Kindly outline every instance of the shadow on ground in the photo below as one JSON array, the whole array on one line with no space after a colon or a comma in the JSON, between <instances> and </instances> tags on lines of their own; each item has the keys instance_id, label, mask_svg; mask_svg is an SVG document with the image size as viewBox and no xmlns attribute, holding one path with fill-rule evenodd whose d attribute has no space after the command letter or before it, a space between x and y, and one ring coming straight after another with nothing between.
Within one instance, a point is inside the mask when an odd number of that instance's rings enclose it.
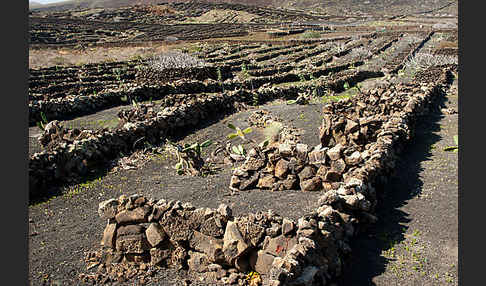
<instances>
[{"instance_id":1,"label":"shadow on ground","mask_svg":"<svg viewBox=\"0 0 486 286\"><path fill-rule=\"evenodd\" d=\"M386 183L377 188L378 198L377 212L378 222L359 234L350 244L353 251L350 257L345 261L341 278L337 282L340 286L357 285L375 285L373 278L384 273L389 260L382 256L382 252L390 249L395 243L399 243L406 239L404 235L408 228L407 224L411 221L408 217L409 214L400 210L411 199L420 194L423 184L420 174L423 170L421 163L431 159L431 146L442 139L437 133L440 129L439 122L443 116L439 110L445 106L446 96L441 96L431 105L437 107L428 114L417 120L414 136L409 143L405 145L396 164L395 172Z\"/></svg>"}]
</instances>

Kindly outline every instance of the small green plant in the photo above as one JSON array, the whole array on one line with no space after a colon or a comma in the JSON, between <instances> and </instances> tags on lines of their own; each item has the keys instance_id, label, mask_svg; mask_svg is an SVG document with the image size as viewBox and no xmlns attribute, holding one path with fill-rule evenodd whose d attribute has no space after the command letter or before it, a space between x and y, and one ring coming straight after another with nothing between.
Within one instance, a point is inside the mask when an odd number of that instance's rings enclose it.
<instances>
[{"instance_id":1,"label":"small green plant","mask_svg":"<svg viewBox=\"0 0 486 286\"><path fill-rule=\"evenodd\" d=\"M258 106L258 105L260 101L259 94L257 92L253 92L252 95L252 102L253 106Z\"/></svg>"},{"instance_id":2,"label":"small green plant","mask_svg":"<svg viewBox=\"0 0 486 286\"><path fill-rule=\"evenodd\" d=\"M244 156L246 155L246 151L242 145L240 144L238 145L233 145L231 150L232 150L233 153L239 155Z\"/></svg>"},{"instance_id":3,"label":"small green plant","mask_svg":"<svg viewBox=\"0 0 486 286\"><path fill-rule=\"evenodd\" d=\"M123 79L121 78L122 70L120 68L117 68L113 69L114 74L116 79L120 85L123 83Z\"/></svg>"},{"instance_id":4,"label":"small green plant","mask_svg":"<svg viewBox=\"0 0 486 286\"><path fill-rule=\"evenodd\" d=\"M344 89L346 90L350 88L350 86L348 82L345 82L343 86Z\"/></svg>"},{"instance_id":5,"label":"small green plant","mask_svg":"<svg viewBox=\"0 0 486 286\"><path fill-rule=\"evenodd\" d=\"M201 157L203 149L211 145L213 141L207 140L201 143L197 142L192 144L187 143L182 146L171 141L167 140L168 143L174 147L175 153L177 157L177 162L174 167L179 175L183 174L188 173L192 175L197 175L201 174L201 170L203 169L204 161Z\"/></svg>"},{"instance_id":6,"label":"small green plant","mask_svg":"<svg viewBox=\"0 0 486 286\"><path fill-rule=\"evenodd\" d=\"M42 120L37 122L37 126L43 131L45 130L45 126L47 125L48 121L46 115L45 116L44 112L40 112L41 119Z\"/></svg>"},{"instance_id":7,"label":"small green plant","mask_svg":"<svg viewBox=\"0 0 486 286\"><path fill-rule=\"evenodd\" d=\"M222 79L222 75L221 68L219 67L217 67L217 79L220 84L221 88L222 88L223 92L225 92L224 85Z\"/></svg>"},{"instance_id":8,"label":"small green plant","mask_svg":"<svg viewBox=\"0 0 486 286\"><path fill-rule=\"evenodd\" d=\"M301 82L305 82L306 81L305 77L303 73L300 73L299 76L299 78Z\"/></svg>"},{"instance_id":9,"label":"small green plant","mask_svg":"<svg viewBox=\"0 0 486 286\"><path fill-rule=\"evenodd\" d=\"M260 284L262 281L261 276L258 272L254 271L250 271L246 276L246 281L247 281L249 286L255 286L260 285Z\"/></svg>"},{"instance_id":10,"label":"small green plant","mask_svg":"<svg viewBox=\"0 0 486 286\"><path fill-rule=\"evenodd\" d=\"M233 139L237 137L239 137L244 140L248 140L245 138L245 134L248 134L252 132L252 128L250 127L247 128L243 130L238 127L237 127L230 123L229 122L227 126L231 129L236 131L233 133L228 134L227 136L229 139Z\"/></svg>"},{"instance_id":11,"label":"small green plant","mask_svg":"<svg viewBox=\"0 0 486 286\"><path fill-rule=\"evenodd\" d=\"M249 77L249 75L247 67L245 63L242 63L241 68L242 75L246 75L244 76Z\"/></svg>"},{"instance_id":12,"label":"small green plant","mask_svg":"<svg viewBox=\"0 0 486 286\"><path fill-rule=\"evenodd\" d=\"M302 40L303 39L318 38L322 37L321 36L321 34L317 31L313 31L309 30L305 32L301 35Z\"/></svg>"},{"instance_id":13,"label":"small green plant","mask_svg":"<svg viewBox=\"0 0 486 286\"><path fill-rule=\"evenodd\" d=\"M454 135L453 138L456 145L457 146L448 146L444 148L444 151L454 152L458 152L458 135Z\"/></svg>"}]
</instances>

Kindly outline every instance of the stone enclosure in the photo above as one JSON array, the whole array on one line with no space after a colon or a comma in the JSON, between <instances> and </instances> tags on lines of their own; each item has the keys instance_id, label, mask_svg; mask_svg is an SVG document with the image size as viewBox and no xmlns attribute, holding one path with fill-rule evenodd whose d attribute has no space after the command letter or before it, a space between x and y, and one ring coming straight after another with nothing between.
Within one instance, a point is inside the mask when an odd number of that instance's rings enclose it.
<instances>
[{"instance_id":1,"label":"stone enclosure","mask_svg":"<svg viewBox=\"0 0 486 286\"><path fill-rule=\"evenodd\" d=\"M234 170L229 187L233 191L244 191L250 188L266 189L270 191L284 191L290 189L322 192L318 208L295 221L281 216L272 211L253 213L234 217L229 207L223 204L216 209L197 208L190 203L150 198L138 195L124 196L101 202L98 211L100 218L107 223L102 238L100 251L88 257L88 262L103 265L94 279L101 281L112 275L112 280L127 274L129 270L117 275L116 264L140 265L140 269L155 266L183 268L200 275L208 282L241 285L248 283L252 285L327 285L336 277L340 275L343 263L351 251L348 242L361 228L376 221L375 212L378 191L382 191L380 185L392 171L398 154L413 133L414 123L444 91L450 81L450 70L445 67L435 81L421 84L387 84L351 98L329 103L323 107L323 119L319 130L320 144L313 147L291 141L280 140L263 147L255 147L249 151L243 164ZM257 276L250 278L245 274L255 270Z\"/></svg>"}]
</instances>

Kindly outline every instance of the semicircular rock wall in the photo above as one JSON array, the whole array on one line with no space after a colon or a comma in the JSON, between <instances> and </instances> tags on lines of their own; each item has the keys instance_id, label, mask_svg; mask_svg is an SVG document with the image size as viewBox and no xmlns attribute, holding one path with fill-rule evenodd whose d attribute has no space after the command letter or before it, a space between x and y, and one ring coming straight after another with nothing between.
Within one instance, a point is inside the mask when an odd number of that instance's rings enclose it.
<instances>
[{"instance_id":1,"label":"semicircular rock wall","mask_svg":"<svg viewBox=\"0 0 486 286\"><path fill-rule=\"evenodd\" d=\"M113 279L127 274L129 270L113 278L110 269L116 269L117 265L134 264L140 269L156 265L183 268L198 273L206 282L217 281L227 284L244 284L248 271L255 271L259 274L253 285L326 285L341 273L343 262L351 251L348 243L360 228L376 221L375 211L377 186L384 181L393 169L397 155L410 136L417 117L424 113L433 100L443 94L443 89L450 81L450 70L445 70L434 83L418 84L388 84L352 98L327 104L323 109L323 119L319 132L321 144L312 148L303 144L287 143L276 143L263 149L257 148L250 150L242 166L234 170L230 185L234 191L243 191L250 188L259 188L277 191L289 189L300 189L304 191L319 191L323 193L315 210L294 221L269 211L234 216L228 206L222 205L217 209L197 208L188 203L176 201L156 200L137 195L108 200L100 203L98 213L107 223L102 240L102 255L88 257L88 261L96 261L104 265L103 271L99 271L98 279Z\"/></svg>"}]
</instances>

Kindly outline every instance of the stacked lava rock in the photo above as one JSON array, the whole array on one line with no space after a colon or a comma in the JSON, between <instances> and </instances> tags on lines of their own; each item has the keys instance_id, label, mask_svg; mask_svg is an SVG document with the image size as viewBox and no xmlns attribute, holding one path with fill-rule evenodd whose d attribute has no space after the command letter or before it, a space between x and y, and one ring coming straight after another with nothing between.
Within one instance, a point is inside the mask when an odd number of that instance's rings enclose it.
<instances>
[{"instance_id":1,"label":"stacked lava rock","mask_svg":"<svg viewBox=\"0 0 486 286\"><path fill-rule=\"evenodd\" d=\"M52 150L59 146L66 146L72 143L77 140L80 140L92 137L95 132L88 130L80 130L76 128L70 129L65 128L61 125L59 121L55 120L45 125L43 131L38 140L41 146L48 150Z\"/></svg>"},{"instance_id":2,"label":"stacked lava rock","mask_svg":"<svg viewBox=\"0 0 486 286\"><path fill-rule=\"evenodd\" d=\"M393 137L403 137L404 140L408 139L409 133L407 122L403 120L403 111L411 112L414 105L418 102L417 97L424 97L424 92L428 87L415 84L389 86L385 88L378 88L366 94L362 94L347 100L342 100L325 105L323 109L323 118L320 130L320 144L311 149L305 144L282 143L262 149L257 147L250 151L246 160L242 166L234 171L229 187L234 190L247 190L253 188L279 190L300 189L306 191L313 191L338 189L344 181L370 158L375 150L370 148L384 132L393 133Z\"/></svg>"},{"instance_id":3,"label":"stacked lava rock","mask_svg":"<svg viewBox=\"0 0 486 286\"><path fill-rule=\"evenodd\" d=\"M225 262L223 242L224 231L228 220L231 216L231 210L223 205L218 210L204 209L196 209L189 203L183 204L179 201L149 200L139 194L128 197L122 195L118 200L112 199L100 203L98 211L100 216L108 221L101 243L106 258L101 262L108 266L113 263L124 263L151 266L169 266L179 268L190 268L198 272L217 272L212 274L216 276L225 276L219 264Z\"/></svg>"},{"instance_id":4,"label":"stacked lava rock","mask_svg":"<svg viewBox=\"0 0 486 286\"><path fill-rule=\"evenodd\" d=\"M146 104L134 104L133 108L118 111L118 116L120 120L120 124L122 125L128 122L136 122L141 121L155 117L156 113L154 111L153 107L154 107L153 103L150 103Z\"/></svg>"},{"instance_id":5,"label":"stacked lava rock","mask_svg":"<svg viewBox=\"0 0 486 286\"><path fill-rule=\"evenodd\" d=\"M118 200L112 199L99 203L99 216L107 221L101 242L102 247L100 251L87 254L88 269L98 266L95 274L81 275L83 279L93 279L97 282L110 281L123 281L138 276L144 277L153 273L157 266L187 269L210 282L220 281L226 284L245 285L246 273L256 270L263 278L263 285L272 285L292 278L303 283L295 285L324 285L327 279L341 270L339 255L340 248L349 248L345 242L338 243L333 239L329 239L322 245L313 241L317 236L322 238L322 232L329 236L329 232L339 228L341 236L335 235L341 240L352 231L353 222L348 215L322 207L310 215L295 221L281 217L270 211L233 217L231 209L225 205L221 205L217 210L206 208L195 208L189 203L182 203L178 201L155 200L139 195L126 196L122 195ZM287 273L292 273L291 277L287 277Z\"/></svg>"}]
</instances>

